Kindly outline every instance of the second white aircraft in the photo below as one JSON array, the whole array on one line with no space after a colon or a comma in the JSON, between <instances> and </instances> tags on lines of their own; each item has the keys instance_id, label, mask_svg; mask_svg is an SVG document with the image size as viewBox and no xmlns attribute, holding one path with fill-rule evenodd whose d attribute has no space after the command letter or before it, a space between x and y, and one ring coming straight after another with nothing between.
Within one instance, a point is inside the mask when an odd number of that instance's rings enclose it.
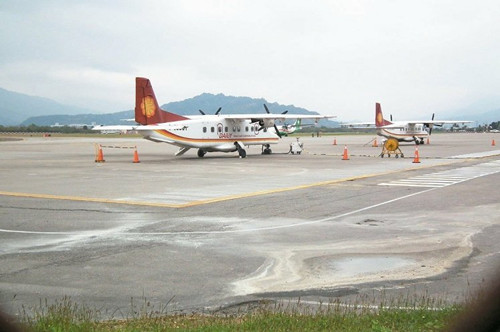
<instances>
[{"instance_id":1,"label":"second white aircraft","mask_svg":"<svg viewBox=\"0 0 500 332\"><path fill-rule=\"evenodd\" d=\"M469 123L473 121L451 120L434 120L434 113L432 116L432 120L427 121L423 120L417 121L401 121L393 122L385 119L382 112L380 103L376 103L375 116L375 123L353 123L344 125L344 127L359 128L377 128L377 134L386 138L393 138L399 141L414 142L418 145L424 143L424 139L428 137L432 132L432 128L435 126L443 126L444 124Z\"/></svg>"}]
</instances>

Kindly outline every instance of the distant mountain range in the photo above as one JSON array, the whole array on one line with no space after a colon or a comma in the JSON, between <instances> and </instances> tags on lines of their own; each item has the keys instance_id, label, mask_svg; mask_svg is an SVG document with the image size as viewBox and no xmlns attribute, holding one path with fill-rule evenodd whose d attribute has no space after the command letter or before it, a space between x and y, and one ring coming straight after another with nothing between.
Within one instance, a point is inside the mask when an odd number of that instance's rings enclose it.
<instances>
[{"instance_id":1,"label":"distant mountain range","mask_svg":"<svg viewBox=\"0 0 500 332\"><path fill-rule=\"evenodd\" d=\"M59 103L50 99L13 92L0 88L0 125L8 126L13 125L52 125L56 124L65 125L84 124L88 125L97 124L107 125L116 124L130 124L135 123L123 120L134 118L134 111L130 110L112 113L101 113L92 110ZM246 113L265 113L263 106L265 102L272 113L278 114L287 110L292 114L319 114L309 110L291 105L283 105L276 103L270 103L262 98L237 97L215 94L205 93L182 101L172 102L162 105L163 109L182 115L199 115L199 109L208 114L214 114L218 108L222 108L221 113L241 114ZM462 109L440 115L440 119L444 116L458 120L472 120L480 124L487 124L500 120L500 109L495 109L487 112L477 113L469 109ZM320 125L330 127L338 127L338 122L326 120L321 120Z\"/></svg>"},{"instance_id":2,"label":"distant mountain range","mask_svg":"<svg viewBox=\"0 0 500 332\"><path fill-rule=\"evenodd\" d=\"M52 125L56 124L63 125L69 125L84 124L88 125L97 124L105 125L118 124L134 124L126 119L134 119L134 110L102 114L93 111L67 105L63 105L49 99L31 96L0 89L0 125ZM182 101L173 102L162 105L161 108L181 115L200 115L199 109L208 114L214 114L220 106L222 115L225 112L233 114L256 113L265 113L264 102L271 112L278 114L288 110L290 114L319 114L293 105L283 105L276 103L270 103L264 99L258 99L246 97L237 97L204 93ZM337 122L325 120L321 120L320 125L331 127L339 126Z\"/></svg>"},{"instance_id":3,"label":"distant mountain range","mask_svg":"<svg viewBox=\"0 0 500 332\"><path fill-rule=\"evenodd\" d=\"M0 125L18 125L29 118L34 117L52 114L73 114L90 113L92 110L82 108L68 105L61 104L50 99L28 95L10 91L0 88Z\"/></svg>"}]
</instances>

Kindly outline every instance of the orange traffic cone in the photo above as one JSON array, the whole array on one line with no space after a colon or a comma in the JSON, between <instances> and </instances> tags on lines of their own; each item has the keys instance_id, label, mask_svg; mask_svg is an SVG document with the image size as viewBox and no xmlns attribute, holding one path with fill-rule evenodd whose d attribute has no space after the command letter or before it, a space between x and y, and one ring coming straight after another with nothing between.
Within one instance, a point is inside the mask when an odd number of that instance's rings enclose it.
<instances>
[{"instance_id":1,"label":"orange traffic cone","mask_svg":"<svg viewBox=\"0 0 500 332\"><path fill-rule=\"evenodd\" d=\"M376 137L373 141L372 147L378 147L378 144L377 139Z\"/></svg>"},{"instance_id":2,"label":"orange traffic cone","mask_svg":"<svg viewBox=\"0 0 500 332\"><path fill-rule=\"evenodd\" d=\"M495 139L492 139L492 144L490 145L495 146L496 144Z\"/></svg>"},{"instance_id":3,"label":"orange traffic cone","mask_svg":"<svg viewBox=\"0 0 500 332\"><path fill-rule=\"evenodd\" d=\"M419 156L418 147L416 147L415 150L415 154L414 158L413 163L420 163Z\"/></svg>"},{"instance_id":4,"label":"orange traffic cone","mask_svg":"<svg viewBox=\"0 0 500 332\"><path fill-rule=\"evenodd\" d=\"M95 161L96 162L105 162L104 158L103 157L103 153L102 148L100 145L98 151Z\"/></svg>"},{"instance_id":5,"label":"orange traffic cone","mask_svg":"<svg viewBox=\"0 0 500 332\"><path fill-rule=\"evenodd\" d=\"M134 151L133 163L140 163L137 150L136 148Z\"/></svg>"},{"instance_id":6,"label":"orange traffic cone","mask_svg":"<svg viewBox=\"0 0 500 332\"><path fill-rule=\"evenodd\" d=\"M346 145L344 148L344 150L342 160L349 160L348 154L348 150Z\"/></svg>"},{"instance_id":7,"label":"orange traffic cone","mask_svg":"<svg viewBox=\"0 0 500 332\"><path fill-rule=\"evenodd\" d=\"M336 138L334 138L333 145L337 145L337 141Z\"/></svg>"}]
</instances>

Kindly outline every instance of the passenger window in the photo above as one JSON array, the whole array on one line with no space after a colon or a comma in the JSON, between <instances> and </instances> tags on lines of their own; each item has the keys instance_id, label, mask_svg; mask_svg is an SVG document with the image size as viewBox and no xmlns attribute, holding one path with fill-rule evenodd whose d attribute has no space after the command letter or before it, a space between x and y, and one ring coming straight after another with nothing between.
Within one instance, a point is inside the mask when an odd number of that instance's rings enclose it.
<instances>
[{"instance_id":1,"label":"passenger window","mask_svg":"<svg viewBox=\"0 0 500 332\"><path fill-rule=\"evenodd\" d=\"M214 127L211 127L211 132L214 133L215 131Z\"/></svg>"},{"instance_id":2,"label":"passenger window","mask_svg":"<svg viewBox=\"0 0 500 332\"><path fill-rule=\"evenodd\" d=\"M203 127L203 133L206 133L207 131L207 127Z\"/></svg>"}]
</instances>

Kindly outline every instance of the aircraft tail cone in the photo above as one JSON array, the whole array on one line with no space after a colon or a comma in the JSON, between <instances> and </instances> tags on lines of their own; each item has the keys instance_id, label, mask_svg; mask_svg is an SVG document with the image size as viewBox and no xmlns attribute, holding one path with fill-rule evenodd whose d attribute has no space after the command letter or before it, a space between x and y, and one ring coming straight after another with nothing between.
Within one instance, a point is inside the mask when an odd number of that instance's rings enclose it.
<instances>
[{"instance_id":1,"label":"aircraft tail cone","mask_svg":"<svg viewBox=\"0 0 500 332\"><path fill-rule=\"evenodd\" d=\"M334 138L333 145L337 145L337 141L336 138Z\"/></svg>"},{"instance_id":2,"label":"aircraft tail cone","mask_svg":"<svg viewBox=\"0 0 500 332\"><path fill-rule=\"evenodd\" d=\"M96 155L95 163L96 162L105 162L103 155L102 147L100 146L99 145L98 151Z\"/></svg>"},{"instance_id":3,"label":"aircraft tail cone","mask_svg":"<svg viewBox=\"0 0 500 332\"><path fill-rule=\"evenodd\" d=\"M491 147L492 146L496 146L496 144L495 139L492 139Z\"/></svg>"},{"instance_id":4,"label":"aircraft tail cone","mask_svg":"<svg viewBox=\"0 0 500 332\"><path fill-rule=\"evenodd\" d=\"M415 154L414 158L413 163L420 163L418 148L417 146L415 149Z\"/></svg>"},{"instance_id":5,"label":"aircraft tail cone","mask_svg":"<svg viewBox=\"0 0 500 332\"><path fill-rule=\"evenodd\" d=\"M138 155L137 148L134 150L133 163L140 163Z\"/></svg>"},{"instance_id":6,"label":"aircraft tail cone","mask_svg":"<svg viewBox=\"0 0 500 332\"><path fill-rule=\"evenodd\" d=\"M348 151L347 146L345 146L344 149L342 160L349 160Z\"/></svg>"},{"instance_id":7,"label":"aircraft tail cone","mask_svg":"<svg viewBox=\"0 0 500 332\"><path fill-rule=\"evenodd\" d=\"M373 141L372 147L378 147L378 144L377 139L376 137Z\"/></svg>"}]
</instances>

